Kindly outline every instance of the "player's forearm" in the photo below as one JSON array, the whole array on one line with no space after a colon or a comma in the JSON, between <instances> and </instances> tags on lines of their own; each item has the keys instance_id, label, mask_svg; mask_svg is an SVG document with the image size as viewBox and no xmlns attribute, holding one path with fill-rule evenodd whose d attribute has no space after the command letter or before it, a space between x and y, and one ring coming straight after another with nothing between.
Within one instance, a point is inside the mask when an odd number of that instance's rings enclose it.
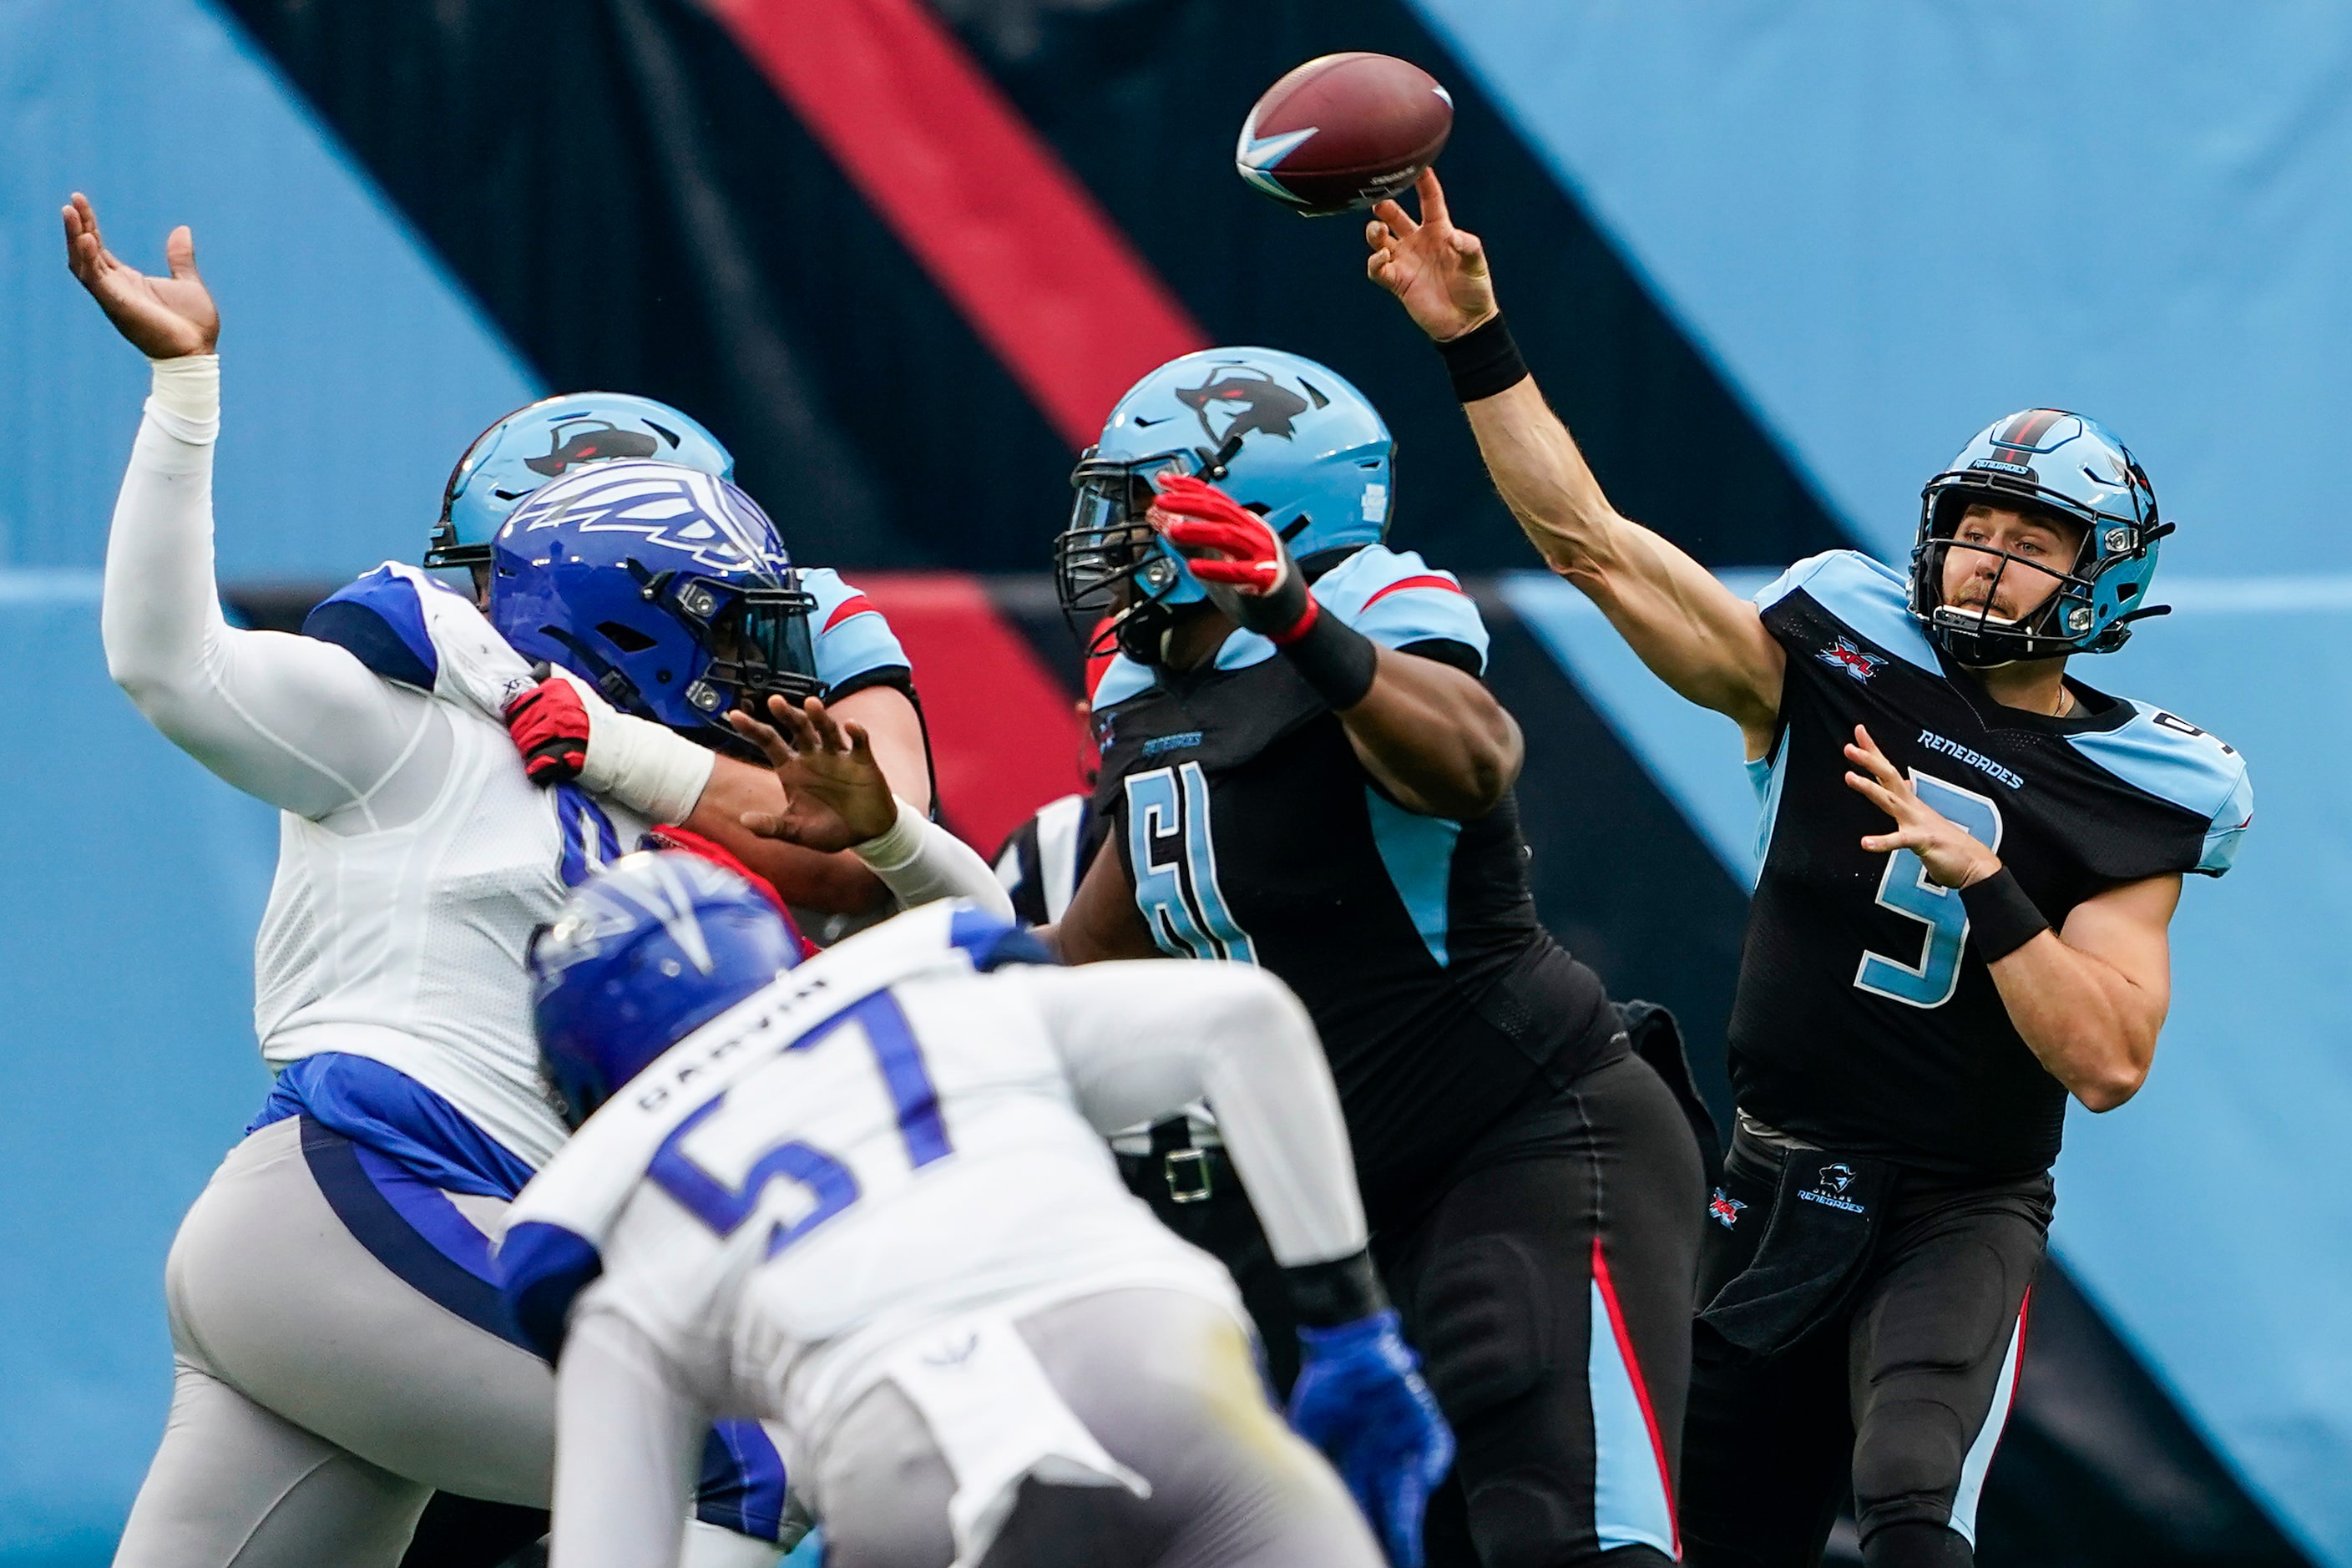
<instances>
[{"instance_id":1,"label":"player's forearm","mask_svg":"<svg viewBox=\"0 0 2352 1568\"><path fill-rule=\"evenodd\" d=\"M1759 613L1671 542L1616 513L1573 440L1529 377L1496 395L1465 405L1496 489L1547 564L1590 597L1652 671L1685 700L1730 716L1754 737L1773 728L1784 664L1778 646L1763 630Z\"/></svg>"},{"instance_id":2,"label":"player's forearm","mask_svg":"<svg viewBox=\"0 0 2352 1568\"><path fill-rule=\"evenodd\" d=\"M786 901L798 908L828 913L856 915L883 908L890 899L889 889L848 849L826 853L761 836L742 825L742 815L782 812L785 805L783 787L772 770L722 754L716 759L709 779L683 826L722 845L775 887Z\"/></svg>"},{"instance_id":3,"label":"player's forearm","mask_svg":"<svg viewBox=\"0 0 2352 1568\"><path fill-rule=\"evenodd\" d=\"M1516 721L1482 683L1467 673L1437 661L1381 647L1378 652L1374 682L1363 700L1339 715L1359 757L1403 805L1423 814L1466 821L1491 812L1516 780L1524 759L1524 743Z\"/></svg>"},{"instance_id":4,"label":"player's forearm","mask_svg":"<svg viewBox=\"0 0 2352 1568\"><path fill-rule=\"evenodd\" d=\"M694 1471L708 1416L673 1387L657 1352L639 1330L611 1312L583 1312L565 1345L557 1373L556 1447L551 1568L670 1568L678 1562Z\"/></svg>"},{"instance_id":5,"label":"player's forearm","mask_svg":"<svg viewBox=\"0 0 2352 1568\"><path fill-rule=\"evenodd\" d=\"M2133 1097L2146 1080L2166 1010L2164 1002L2100 957L2070 945L2056 932L2046 930L1989 966L2013 1025L2045 1068L2092 1111L2114 1110Z\"/></svg>"},{"instance_id":6,"label":"player's forearm","mask_svg":"<svg viewBox=\"0 0 2352 1568\"><path fill-rule=\"evenodd\" d=\"M1321 1045L1302 1006L1281 983L1259 969L1222 962L1171 963L1145 962L1090 965L1083 969L1032 972L1024 979L1066 1066L1082 1110L1105 1133L1173 1113L1193 1100L1207 1098L1277 1261L1286 1268L1316 1265L1361 1253L1368 1237L1344 1121Z\"/></svg>"},{"instance_id":7,"label":"player's forearm","mask_svg":"<svg viewBox=\"0 0 2352 1568\"><path fill-rule=\"evenodd\" d=\"M1545 401L1532 375L1501 392L1463 405L1493 483L1527 537L1553 570L1571 578L1592 572L1610 557L1618 518L1569 431Z\"/></svg>"},{"instance_id":8,"label":"player's forearm","mask_svg":"<svg viewBox=\"0 0 2352 1568\"><path fill-rule=\"evenodd\" d=\"M197 679L208 645L224 626L215 586L211 492L214 453L219 425L218 359L212 354L153 363L153 384L110 529L101 609L101 634L110 675L152 719L182 688Z\"/></svg>"}]
</instances>

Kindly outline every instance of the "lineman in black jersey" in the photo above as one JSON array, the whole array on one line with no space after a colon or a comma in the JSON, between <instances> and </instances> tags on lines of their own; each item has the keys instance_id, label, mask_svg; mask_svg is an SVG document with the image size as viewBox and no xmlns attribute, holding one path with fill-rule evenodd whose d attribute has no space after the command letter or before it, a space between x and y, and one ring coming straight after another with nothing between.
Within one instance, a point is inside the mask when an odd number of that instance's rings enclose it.
<instances>
[{"instance_id":1,"label":"lineman in black jersey","mask_svg":"<svg viewBox=\"0 0 2352 1568\"><path fill-rule=\"evenodd\" d=\"M2043 1251L2065 1098L2112 1110L2144 1081L2169 997L2166 931L2185 872L2222 873L2252 814L2244 761L2223 742L2162 710L2104 694L2065 675L2066 656L2120 647L2142 607L2162 535L2153 489L2128 451L2088 418L2039 408L1996 422L1927 486L1908 578L1850 551L1801 562L1750 604L1664 540L1616 514L1509 342L1477 239L1452 226L1435 178L1423 176L1419 223L1389 202L1368 227L1369 270L1439 343L1498 489L1548 563L1587 593L1668 686L1740 723L1764 805L1763 853L1729 1036L1739 1123L1706 1231L1685 1451L1685 1533L1693 1564L1811 1563L1850 1481L1871 1568L1972 1562L1976 1503L2014 1387L2031 1284Z\"/></svg>"},{"instance_id":2,"label":"lineman in black jersey","mask_svg":"<svg viewBox=\"0 0 2352 1568\"><path fill-rule=\"evenodd\" d=\"M1702 1182L1689 1122L1660 1073L1633 1053L1598 979L1555 943L1535 916L1510 786L1521 758L1517 729L1480 681L1487 635L1456 580L1381 543L1390 510L1390 436L1362 395L1324 366L1268 350L1186 355L1130 390L1076 475L1078 513L1056 548L1065 604L1081 626L1108 604L1120 654L1094 694L1104 766L1093 809L1108 835L1055 936L1064 957L1183 956L1251 961L1282 976L1307 1005L1333 1062L1382 1274L1461 1445L1455 1473L1430 1509L1430 1560L1460 1564L1665 1563L1678 1552L1673 1508ZM1299 1302L1302 1331L1315 1331L1317 1303Z\"/></svg>"}]
</instances>

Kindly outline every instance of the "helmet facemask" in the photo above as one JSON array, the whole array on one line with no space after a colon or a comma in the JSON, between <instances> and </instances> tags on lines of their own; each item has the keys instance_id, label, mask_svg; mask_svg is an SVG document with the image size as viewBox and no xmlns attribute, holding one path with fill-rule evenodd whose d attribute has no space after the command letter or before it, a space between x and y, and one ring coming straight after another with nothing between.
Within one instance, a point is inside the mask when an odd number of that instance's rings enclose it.
<instances>
[{"instance_id":1,"label":"helmet facemask","mask_svg":"<svg viewBox=\"0 0 2352 1568\"><path fill-rule=\"evenodd\" d=\"M797 707L809 698L824 696L824 686L816 677L811 617L816 606L814 597L799 587L797 572L791 569L726 580L675 572L642 577L644 595L684 625L709 661L684 690L688 704L732 738L723 715L739 707L766 721L770 698L780 697Z\"/></svg>"},{"instance_id":2,"label":"helmet facemask","mask_svg":"<svg viewBox=\"0 0 2352 1568\"><path fill-rule=\"evenodd\" d=\"M1090 656L1107 650L1111 643L1138 662L1158 664L1165 658L1165 640L1182 607L1205 601L1205 594L1148 521L1159 479L1181 473L1213 472L1216 465L1208 454L1180 450L1129 462L1086 458L1071 476L1076 496L1069 526L1055 539L1055 592L1066 619Z\"/></svg>"}]
</instances>

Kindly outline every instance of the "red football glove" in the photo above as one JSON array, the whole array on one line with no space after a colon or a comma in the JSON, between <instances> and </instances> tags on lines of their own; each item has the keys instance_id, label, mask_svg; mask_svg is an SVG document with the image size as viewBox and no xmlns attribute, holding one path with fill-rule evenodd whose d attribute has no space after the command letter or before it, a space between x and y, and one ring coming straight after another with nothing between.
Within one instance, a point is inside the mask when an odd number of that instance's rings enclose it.
<instances>
[{"instance_id":1,"label":"red football glove","mask_svg":"<svg viewBox=\"0 0 2352 1568\"><path fill-rule=\"evenodd\" d=\"M536 784L551 786L577 779L584 766L591 729L590 715L577 690L543 663L532 670L540 683L507 703L503 715L512 742L521 754L527 776Z\"/></svg>"},{"instance_id":2,"label":"red football glove","mask_svg":"<svg viewBox=\"0 0 2352 1568\"><path fill-rule=\"evenodd\" d=\"M1212 591L1213 597L1245 627L1286 645L1305 635L1317 619L1317 605L1279 538L1263 518L1193 475L1178 475L1162 481L1149 519L1160 534L1184 556L1191 573Z\"/></svg>"}]
</instances>

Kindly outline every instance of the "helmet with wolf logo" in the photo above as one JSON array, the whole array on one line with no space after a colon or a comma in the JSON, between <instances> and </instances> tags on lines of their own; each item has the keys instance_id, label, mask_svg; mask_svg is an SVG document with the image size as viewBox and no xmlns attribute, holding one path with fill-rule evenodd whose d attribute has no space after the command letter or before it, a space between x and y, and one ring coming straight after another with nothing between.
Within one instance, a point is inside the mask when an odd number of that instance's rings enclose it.
<instances>
[{"instance_id":1,"label":"helmet with wolf logo","mask_svg":"<svg viewBox=\"0 0 2352 1568\"><path fill-rule=\"evenodd\" d=\"M541 487L515 510L494 538L488 613L492 625L524 658L563 667L595 685L612 705L716 745L742 746L723 716L740 705L761 710L774 694L796 702L824 690L815 675L811 596L772 521L751 499L730 482L680 465L627 460L595 464Z\"/></svg>"},{"instance_id":2,"label":"helmet with wolf logo","mask_svg":"<svg viewBox=\"0 0 2352 1568\"><path fill-rule=\"evenodd\" d=\"M493 535L528 494L584 464L616 459L653 459L689 468L719 479L731 479L735 464L729 451L700 424L667 404L636 395L606 392L583 392L549 397L508 414L478 436L457 462L445 487L444 504L423 563L429 569L488 564Z\"/></svg>"},{"instance_id":3,"label":"helmet with wolf logo","mask_svg":"<svg viewBox=\"0 0 2352 1568\"><path fill-rule=\"evenodd\" d=\"M1056 542L1056 587L1066 616L1097 644L1112 636L1130 656L1151 662L1172 610L1206 598L1200 583L1145 521L1157 480L1175 473L1197 473L1261 515L1311 573L1317 558L1381 542L1392 511L1393 437L1368 398L1327 365L1281 351L1244 346L1199 352L1168 362L1135 384L1113 409L1098 440L1072 472L1076 498L1069 525Z\"/></svg>"}]
</instances>

